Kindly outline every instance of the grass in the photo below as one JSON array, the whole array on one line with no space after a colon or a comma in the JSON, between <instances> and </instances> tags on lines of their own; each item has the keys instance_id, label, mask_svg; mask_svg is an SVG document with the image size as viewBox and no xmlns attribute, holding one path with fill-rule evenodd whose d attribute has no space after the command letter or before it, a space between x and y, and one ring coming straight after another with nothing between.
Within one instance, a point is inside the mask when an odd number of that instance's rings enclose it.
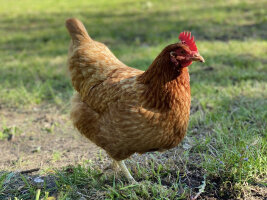
<instances>
[{"instance_id":1,"label":"grass","mask_svg":"<svg viewBox=\"0 0 267 200\"><path fill-rule=\"evenodd\" d=\"M186 1L136 1L132 0L125 2L121 0L113 1L100 0L96 1L38 1L28 0L7 2L0 0L1 5L0 12L0 105L9 108L31 109L36 106L48 105L57 107L63 114L69 110L69 100L73 92L67 73L66 64L68 44L70 40L63 24L66 18L75 16L83 21L92 37L108 45L118 58L130 66L145 70L165 45L176 42L179 31L190 30L195 36L198 48L206 61L206 65L194 64L190 67L192 95L192 111L188 135L179 152L175 150L162 154L152 154L135 158L127 163L133 174L142 184L129 186L123 177L116 178L111 174L103 174L97 163L91 163L55 171L51 174L44 172L44 177L50 180L54 177L52 186L39 188L25 178L20 182L22 189L12 188L10 184L16 176L13 172L0 173L0 198L15 197L19 199L30 199L40 195L40 199L57 194L58 199L96 198L117 199L184 199L197 193L204 184L205 176L205 188L202 187L202 197L228 198L245 198L252 194L250 188L255 186L266 189L267 155L266 146L267 92L267 20L266 1L260 0L198 1L194 3ZM0 131L2 140L15 130L4 127ZM52 156L55 161L61 158L61 153L55 151Z\"/></svg>"}]
</instances>

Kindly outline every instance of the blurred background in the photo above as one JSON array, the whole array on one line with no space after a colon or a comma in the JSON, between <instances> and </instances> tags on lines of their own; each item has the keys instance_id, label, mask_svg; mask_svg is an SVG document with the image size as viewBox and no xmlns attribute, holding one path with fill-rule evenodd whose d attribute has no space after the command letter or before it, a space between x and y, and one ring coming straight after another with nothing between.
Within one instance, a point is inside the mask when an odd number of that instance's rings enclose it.
<instances>
[{"instance_id":1,"label":"blurred background","mask_svg":"<svg viewBox=\"0 0 267 200\"><path fill-rule=\"evenodd\" d=\"M35 1L27 0L15 1L7 2L2 0L1 5L0 33L1 55L0 87L1 103L19 106L30 106L35 104L50 103L61 105L67 103L72 90L66 72L66 61L69 38L64 25L66 19L70 17L76 17L83 21L88 29L89 34L95 39L107 44L111 49L122 61L131 66L145 70L163 47L170 43L177 42L179 33L184 30L191 31L195 36L197 44L207 61L206 66L211 66L220 71L203 77L205 84L230 84L241 79L262 80L267 76L261 71L266 63L266 40L267 36L266 1L262 0L255 1L251 0L203 1L199 0L192 2L170 0L172 1L108 1L102 0L96 1L49 1ZM196 72L201 68L193 66L191 71ZM239 73L240 68L245 69Z\"/></svg>"},{"instance_id":2,"label":"blurred background","mask_svg":"<svg viewBox=\"0 0 267 200\"><path fill-rule=\"evenodd\" d=\"M194 1L180 0L161 1L157 0L117 0L113 1L103 0L80 0L74 1L60 0L56 1L52 0L39 1L31 0L0 0L0 143L1 153L0 170L13 170L40 167L44 169L56 167L58 168L77 163L94 157L93 153L99 151L81 139L74 131L69 120L70 98L73 93L67 70L67 55L70 38L64 26L66 18L76 17L84 23L90 36L95 40L105 43L120 60L132 67L145 70L164 47L178 41L178 36L181 31L191 31L195 38L199 51L206 61L205 65L195 63L190 67L192 102L190 125L187 138L180 147L184 150L181 159L190 162L189 154L197 157L198 162L191 164L205 170L210 182L218 177L217 189L229 180L234 187L226 185L224 189L231 191L227 196L241 190L247 183L265 189L263 178L266 174L266 152L267 86L267 0L198 0ZM209 189L211 195L216 190Z\"/></svg>"}]
</instances>

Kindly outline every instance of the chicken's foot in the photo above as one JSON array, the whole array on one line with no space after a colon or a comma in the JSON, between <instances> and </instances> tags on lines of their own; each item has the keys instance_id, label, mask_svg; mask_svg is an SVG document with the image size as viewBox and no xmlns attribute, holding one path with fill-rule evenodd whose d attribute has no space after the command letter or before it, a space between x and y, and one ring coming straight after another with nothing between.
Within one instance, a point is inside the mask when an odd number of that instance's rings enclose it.
<instances>
[{"instance_id":1,"label":"chicken's foot","mask_svg":"<svg viewBox=\"0 0 267 200\"><path fill-rule=\"evenodd\" d=\"M135 184L137 183L128 170L124 162L125 161L118 161L114 160L114 165L115 165L119 166L126 177L129 181L130 182L134 184Z\"/></svg>"}]
</instances>

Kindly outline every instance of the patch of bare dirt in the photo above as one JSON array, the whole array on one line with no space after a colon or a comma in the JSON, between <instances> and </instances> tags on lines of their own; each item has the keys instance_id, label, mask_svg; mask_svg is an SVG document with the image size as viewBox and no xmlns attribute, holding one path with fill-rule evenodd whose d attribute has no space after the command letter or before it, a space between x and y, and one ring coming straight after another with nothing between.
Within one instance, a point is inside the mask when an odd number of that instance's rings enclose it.
<instances>
[{"instance_id":1,"label":"patch of bare dirt","mask_svg":"<svg viewBox=\"0 0 267 200\"><path fill-rule=\"evenodd\" d=\"M35 108L29 111L29 110L8 109L0 108L0 132L7 132L8 137L0 139L0 170L10 170L17 171L38 168L44 169L49 168L60 168L60 167L78 163L84 160L95 159L100 149L97 147L88 140L79 134L73 127L69 119L67 114L63 115L58 112L55 108L41 109L43 108Z\"/></svg>"}]
</instances>

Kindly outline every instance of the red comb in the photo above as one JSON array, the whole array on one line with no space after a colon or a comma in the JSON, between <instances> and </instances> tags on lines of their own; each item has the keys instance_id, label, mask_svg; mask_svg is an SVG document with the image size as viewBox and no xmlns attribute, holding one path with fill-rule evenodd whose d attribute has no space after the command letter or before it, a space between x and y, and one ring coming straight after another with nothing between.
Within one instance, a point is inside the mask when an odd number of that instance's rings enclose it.
<instances>
[{"instance_id":1,"label":"red comb","mask_svg":"<svg viewBox=\"0 0 267 200\"><path fill-rule=\"evenodd\" d=\"M191 51L198 51L197 48L197 47L194 40L194 36L191 37L191 32L181 32L178 38L182 41L180 42L183 42L189 47Z\"/></svg>"}]
</instances>

